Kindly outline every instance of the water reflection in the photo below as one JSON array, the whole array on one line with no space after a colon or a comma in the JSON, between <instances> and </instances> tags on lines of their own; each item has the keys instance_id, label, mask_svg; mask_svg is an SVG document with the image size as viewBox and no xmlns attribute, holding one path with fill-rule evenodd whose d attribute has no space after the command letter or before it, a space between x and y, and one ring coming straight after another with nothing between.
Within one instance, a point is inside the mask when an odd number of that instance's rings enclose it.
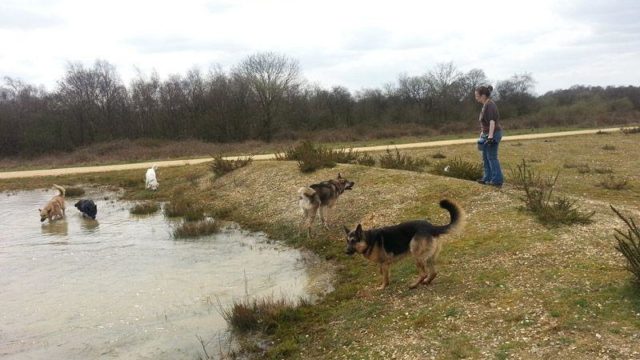
<instances>
[{"instance_id":1,"label":"water reflection","mask_svg":"<svg viewBox=\"0 0 640 360\"><path fill-rule=\"evenodd\" d=\"M46 222L41 225L41 234L49 236L68 236L68 222L64 219L61 220L58 220L50 222Z\"/></svg>"},{"instance_id":2,"label":"water reflection","mask_svg":"<svg viewBox=\"0 0 640 360\"><path fill-rule=\"evenodd\" d=\"M89 234L93 233L97 231L99 227L99 221L82 216L80 224L82 229L84 230L84 233Z\"/></svg>"}]
</instances>

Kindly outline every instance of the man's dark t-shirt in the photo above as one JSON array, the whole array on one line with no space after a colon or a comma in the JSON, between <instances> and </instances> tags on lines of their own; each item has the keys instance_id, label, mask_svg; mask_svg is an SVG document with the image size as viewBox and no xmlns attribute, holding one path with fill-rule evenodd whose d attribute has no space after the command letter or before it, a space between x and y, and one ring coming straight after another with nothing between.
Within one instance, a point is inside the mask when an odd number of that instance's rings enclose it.
<instances>
[{"instance_id":1,"label":"man's dark t-shirt","mask_svg":"<svg viewBox=\"0 0 640 360\"><path fill-rule=\"evenodd\" d=\"M481 125L483 133L489 133L490 127L490 120L495 120L495 127L494 131L501 130L499 119L500 118L497 106L493 101L488 101L484 106L483 104L483 109L481 113L479 118Z\"/></svg>"}]
</instances>

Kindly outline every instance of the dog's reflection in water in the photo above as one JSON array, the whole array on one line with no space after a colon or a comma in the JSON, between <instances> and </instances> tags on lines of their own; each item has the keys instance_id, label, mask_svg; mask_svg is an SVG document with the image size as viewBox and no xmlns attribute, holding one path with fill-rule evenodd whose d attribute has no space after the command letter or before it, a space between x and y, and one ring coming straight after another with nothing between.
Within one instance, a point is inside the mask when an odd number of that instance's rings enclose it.
<instances>
[{"instance_id":1,"label":"dog's reflection in water","mask_svg":"<svg viewBox=\"0 0 640 360\"><path fill-rule=\"evenodd\" d=\"M83 216L81 220L81 227L85 233L93 233L97 231L99 227L99 222L96 220L89 218Z\"/></svg>"},{"instance_id":2,"label":"dog's reflection in water","mask_svg":"<svg viewBox=\"0 0 640 360\"><path fill-rule=\"evenodd\" d=\"M41 224L41 231L43 235L52 236L68 236L68 224L66 220L59 220L45 223Z\"/></svg>"}]
</instances>

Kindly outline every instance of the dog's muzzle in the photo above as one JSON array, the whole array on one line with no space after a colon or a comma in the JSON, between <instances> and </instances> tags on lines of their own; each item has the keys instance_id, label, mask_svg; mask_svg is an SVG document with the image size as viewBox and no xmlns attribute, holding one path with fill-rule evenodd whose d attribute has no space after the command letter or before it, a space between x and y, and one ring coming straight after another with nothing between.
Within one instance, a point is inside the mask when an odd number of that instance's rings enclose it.
<instances>
[{"instance_id":1,"label":"dog's muzzle","mask_svg":"<svg viewBox=\"0 0 640 360\"><path fill-rule=\"evenodd\" d=\"M345 254L350 256L354 254L356 253L354 252L356 252L354 248L347 248L345 252Z\"/></svg>"},{"instance_id":2,"label":"dog's muzzle","mask_svg":"<svg viewBox=\"0 0 640 360\"><path fill-rule=\"evenodd\" d=\"M345 190L352 190L352 188L355 184L355 182L349 182L351 183L347 183L346 187L345 185Z\"/></svg>"},{"instance_id":3,"label":"dog's muzzle","mask_svg":"<svg viewBox=\"0 0 640 360\"><path fill-rule=\"evenodd\" d=\"M46 219L46 217L41 217L41 222L44 222Z\"/></svg>"}]
</instances>

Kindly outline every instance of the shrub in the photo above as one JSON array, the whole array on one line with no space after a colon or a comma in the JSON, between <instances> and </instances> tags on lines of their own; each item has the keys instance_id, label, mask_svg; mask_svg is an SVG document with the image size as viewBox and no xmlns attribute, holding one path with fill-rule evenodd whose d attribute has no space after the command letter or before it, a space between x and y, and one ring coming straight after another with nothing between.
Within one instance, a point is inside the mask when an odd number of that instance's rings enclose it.
<instances>
[{"instance_id":1,"label":"shrub","mask_svg":"<svg viewBox=\"0 0 640 360\"><path fill-rule=\"evenodd\" d=\"M612 176L608 177L596 185L599 186L609 190L622 190L627 188L627 180L623 179L616 179Z\"/></svg>"},{"instance_id":2,"label":"shrub","mask_svg":"<svg viewBox=\"0 0 640 360\"><path fill-rule=\"evenodd\" d=\"M525 204L525 209L533 213L536 218L543 224L549 226L565 225L590 223L594 212L587 213L580 211L576 205L576 202L565 197L553 197L553 193L559 173L552 177L544 179L527 166L526 162L524 159L521 164L517 166L516 172L514 178L518 178L518 186L525 192L525 196L520 198Z\"/></svg>"},{"instance_id":3,"label":"shrub","mask_svg":"<svg viewBox=\"0 0 640 360\"><path fill-rule=\"evenodd\" d=\"M375 166L376 162L376 160L370 154L366 153L362 153L356 162L358 165L371 166Z\"/></svg>"},{"instance_id":4,"label":"shrub","mask_svg":"<svg viewBox=\"0 0 640 360\"><path fill-rule=\"evenodd\" d=\"M194 202L185 198L183 195L184 188L178 188L172 195L170 201L164 206L164 214L168 217L184 217L188 221L196 221L204 219L204 210L202 205Z\"/></svg>"},{"instance_id":5,"label":"shrub","mask_svg":"<svg viewBox=\"0 0 640 360\"><path fill-rule=\"evenodd\" d=\"M359 153L351 149L333 149L327 148L321 145L317 145L310 141L304 141L293 147L287 149L281 153L276 155L276 160L294 160L298 162L299 167L302 172L312 172L321 168L332 168L336 166L336 163L344 163L357 164L371 166L375 165L375 161L371 155L364 153Z\"/></svg>"},{"instance_id":6,"label":"shrub","mask_svg":"<svg viewBox=\"0 0 640 360\"><path fill-rule=\"evenodd\" d=\"M632 218L625 218L617 209L612 206L610 206L617 216L624 221L628 228L626 232L615 228L616 233L614 235L618 243L616 249L624 255L628 262L626 269L635 275L636 284L640 285L640 230Z\"/></svg>"},{"instance_id":7,"label":"shrub","mask_svg":"<svg viewBox=\"0 0 640 360\"><path fill-rule=\"evenodd\" d=\"M315 171L321 168L332 168L336 166L336 162L331 149L328 149L320 145L316 146L310 141L304 141L296 146L286 150L281 154L276 154L276 159L281 160L297 160L300 171L304 173L307 173Z\"/></svg>"},{"instance_id":8,"label":"shrub","mask_svg":"<svg viewBox=\"0 0 640 360\"><path fill-rule=\"evenodd\" d=\"M158 211L160 207L158 203L154 202L142 202L144 203L139 203L135 205L130 209L130 213L136 215L143 215L150 214L154 213Z\"/></svg>"},{"instance_id":9,"label":"shrub","mask_svg":"<svg viewBox=\"0 0 640 360\"><path fill-rule=\"evenodd\" d=\"M420 158L414 158L410 156L405 154L401 154L396 147L395 153L388 149L386 151L379 159L380 167L390 169L396 169L414 171L420 172L425 170L423 169L431 163L428 160Z\"/></svg>"},{"instance_id":10,"label":"shrub","mask_svg":"<svg viewBox=\"0 0 640 360\"><path fill-rule=\"evenodd\" d=\"M593 171L598 174L609 174L613 173L613 170L610 168L594 168Z\"/></svg>"},{"instance_id":11,"label":"shrub","mask_svg":"<svg viewBox=\"0 0 640 360\"><path fill-rule=\"evenodd\" d=\"M84 195L85 194L85 190L83 188L79 187L66 187L65 190L65 196L71 197L75 197Z\"/></svg>"},{"instance_id":12,"label":"shrub","mask_svg":"<svg viewBox=\"0 0 640 360\"><path fill-rule=\"evenodd\" d=\"M210 164L210 167L214 174L218 177L222 176L239 168L249 165L252 161L251 157L245 158L247 159L227 160L223 159L221 155L216 155L218 156L213 156L213 160Z\"/></svg>"},{"instance_id":13,"label":"shrub","mask_svg":"<svg viewBox=\"0 0 640 360\"><path fill-rule=\"evenodd\" d=\"M583 174L590 173L591 171L590 166L587 164L581 164L583 165L579 165L577 168L578 173Z\"/></svg>"},{"instance_id":14,"label":"shrub","mask_svg":"<svg viewBox=\"0 0 640 360\"><path fill-rule=\"evenodd\" d=\"M455 158L452 160L438 162L432 171L433 174L457 178L467 180L475 181L483 176L483 169L481 164L467 161L460 158Z\"/></svg>"},{"instance_id":15,"label":"shrub","mask_svg":"<svg viewBox=\"0 0 640 360\"><path fill-rule=\"evenodd\" d=\"M640 133L640 127L630 127L628 128L621 128L621 132L624 134L635 134Z\"/></svg>"},{"instance_id":16,"label":"shrub","mask_svg":"<svg viewBox=\"0 0 640 360\"><path fill-rule=\"evenodd\" d=\"M232 306L228 309L220 308L220 313L234 332L241 333L245 333L256 330L271 334L276 330L280 322L285 321L297 320L301 316L296 309L295 304L288 300L284 299L276 299L272 297L250 300L247 296L242 300L233 302Z\"/></svg>"},{"instance_id":17,"label":"shrub","mask_svg":"<svg viewBox=\"0 0 640 360\"><path fill-rule=\"evenodd\" d=\"M175 239L184 238L193 238L201 236L209 235L217 232L221 229L218 223L212 220L202 220L200 221L186 221L182 223L179 227L174 230L173 235Z\"/></svg>"}]
</instances>

